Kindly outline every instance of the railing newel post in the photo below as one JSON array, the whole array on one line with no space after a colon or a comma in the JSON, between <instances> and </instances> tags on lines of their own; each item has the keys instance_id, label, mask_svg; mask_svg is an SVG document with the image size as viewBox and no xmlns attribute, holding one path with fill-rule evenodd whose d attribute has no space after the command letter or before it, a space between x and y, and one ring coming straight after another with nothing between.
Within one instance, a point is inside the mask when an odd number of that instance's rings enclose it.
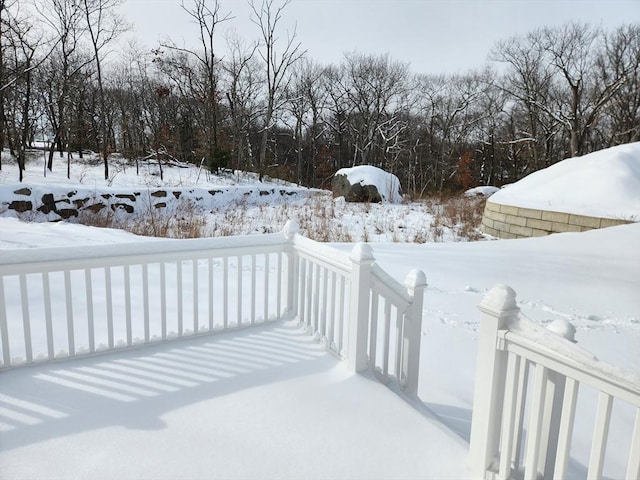
<instances>
[{"instance_id":1,"label":"railing newel post","mask_svg":"<svg viewBox=\"0 0 640 480\"><path fill-rule=\"evenodd\" d=\"M404 389L407 394L412 395L417 395L419 376L420 350L421 342L422 316L424 293L427 286L426 276L423 271L415 269L411 271L407 276L405 280L405 284L408 294L412 297L412 301L408 308L405 318L405 324L403 330L403 346L401 370L404 383Z\"/></svg>"},{"instance_id":2,"label":"railing newel post","mask_svg":"<svg viewBox=\"0 0 640 480\"><path fill-rule=\"evenodd\" d=\"M368 244L360 242L355 245L349 257L352 263L351 272L350 311L349 315L347 360L349 370L356 372L364 370L368 367L368 354L367 350L368 342L369 308L371 285L371 268L375 260L372 249Z\"/></svg>"},{"instance_id":3,"label":"railing newel post","mask_svg":"<svg viewBox=\"0 0 640 480\"><path fill-rule=\"evenodd\" d=\"M479 478L485 478L487 472L498 464L499 456L499 446L507 357L507 352L498 348L498 332L507 328L510 322L516 319L519 312L516 302L516 295L513 289L505 285L496 285L488 293L478 307L482 313L479 333L478 348L469 454L469 462L473 475Z\"/></svg>"}]
</instances>

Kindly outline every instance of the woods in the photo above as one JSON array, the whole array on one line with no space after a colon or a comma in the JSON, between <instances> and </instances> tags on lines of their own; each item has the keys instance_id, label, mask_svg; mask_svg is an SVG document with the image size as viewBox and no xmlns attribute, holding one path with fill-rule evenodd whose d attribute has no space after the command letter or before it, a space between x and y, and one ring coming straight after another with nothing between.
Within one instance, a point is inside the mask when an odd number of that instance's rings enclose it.
<instances>
[{"instance_id":1,"label":"woods","mask_svg":"<svg viewBox=\"0 0 640 480\"><path fill-rule=\"evenodd\" d=\"M284 31L279 20L287 13L287 1L265 0L250 2L256 41L220 30L234 15L218 0L184 0L182 12L193 20L201 41L188 48L168 40L148 52L132 44L122 48L115 42L128 25L118 13L119 0L42 0L36 17L16 0L0 0L0 143L17 159L19 180L25 165L25 151L37 144L48 146L48 169L70 152L98 151L109 178L109 155L116 152L127 158L162 157L208 165L210 169L244 169L310 186L327 187L336 169L369 163L398 175L405 190L415 195L456 191L479 184L503 185L568 157L640 139L640 24L623 25L613 30L577 23L539 29L496 43L485 66L459 75L421 74L386 54L345 53L340 64L322 65L310 58L294 32Z\"/></svg>"}]
</instances>

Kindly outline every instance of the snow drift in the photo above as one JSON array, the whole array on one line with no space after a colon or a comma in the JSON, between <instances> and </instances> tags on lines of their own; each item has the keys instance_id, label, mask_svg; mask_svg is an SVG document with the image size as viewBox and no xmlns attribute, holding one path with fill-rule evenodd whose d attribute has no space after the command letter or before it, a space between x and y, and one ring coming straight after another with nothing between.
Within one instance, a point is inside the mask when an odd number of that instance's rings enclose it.
<instances>
[{"instance_id":1,"label":"snow drift","mask_svg":"<svg viewBox=\"0 0 640 480\"><path fill-rule=\"evenodd\" d=\"M636 221L640 221L640 142L617 146L578 157L569 158L542 170L533 173L515 183L505 187L491 196L491 203L534 209L554 211L580 215Z\"/></svg>"}]
</instances>

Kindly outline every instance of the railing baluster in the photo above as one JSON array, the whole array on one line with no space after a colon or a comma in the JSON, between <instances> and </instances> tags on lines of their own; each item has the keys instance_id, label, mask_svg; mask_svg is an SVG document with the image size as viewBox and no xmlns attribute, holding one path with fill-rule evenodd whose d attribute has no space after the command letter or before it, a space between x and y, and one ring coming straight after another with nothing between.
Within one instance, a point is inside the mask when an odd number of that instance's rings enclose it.
<instances>
[{"instance_id":1,"label":"railing baluster","mask_svg":"<svg viewBox=\"0 0 640 480\"><path fill-rule=\"evenodd\" d=\"M111 267L107 266L105 269L105 290L107 317L107 326L108 346L109 350L114 348L114 339L113 316L113 301L112 294L111 271Z\"/></svg>"},{"instance_id":2,"label":"railing baluster","mask_svg":"<svg viewBox=\"0 0 640 480\"><path fill-rule=\"evenodd\" d=\"M575 380L571 378L567 378L566 382L561 415L555 468L554 473L554 478L566 478L570 451L573 428L574 424L579 383Z\"/></svg>"},{"instance_id":3,"label":"railing baluster","mask_svg":"<svg viewBox=\"0 0 640 480\"><path fill-rule=\"evenodd\" d=\"M75 355L75 341L74 322L73 313L72 294L70 276L70 270L64 270L64 283L65 299L66 311L67 325L68 347L68 354L70 357Z\"/></svg>"},{"instance_id":4,"label":"railing baluster","mask_svg":"<svg viewBox=\"0 0 640 480\"><path fill-rule=\"evenodd\" d=\"M183 336L183 283L182 260L178 260L176 263L177 295L177 310L178 332L178 336L181 337Z\"/></svg>"},{"instance_id":5,"label":"railing baluster","mask_svg":"<svg viewBox=\"0 0 640 480\"><path fill-rule=\"evenodd\" d=\"M150 318L149 291L149 286L148 263L144 263L142 266L143 300L143 310L144 332L144 342L146 343L150 342Z\"/></svg>"},{"instance_id":6,"label":"railing baluster","mask_svg":"<svg viewBox=\"0 0 640 480\"><path fill-rule=\"evenodd\" d=\"M628 462L626 476L627 479L635 479L640 478L640 408L636 408L636 412L634 426L633 430Z\"/></svg>"},{"instance_id":7,"label":"railing baluster","mask_svg":"<svg viewBox=\"0 0 640 480\"><path fill-rule=\"evenodd\" d=\"M317 267L312 261L308 261L307 275L306 284L307 285L306 290L307 297L305 302L306 304L306 323L307 327L311 327L313 323L313 302L314 284L313 286L314 271Z\"/></svg>"},{"instance_id":8,"label":"railing baluster","mask_svg":"<svg viewBox=\"0 0 640 480\"><path fill-rule=\"evenodd\" d=\"M237 260L237 326L242 326L242 290L243 278L242 274L243 264L243 259L242 255L238 255Z\"/></svg>"},{"instance_id":9,"label":"railing baluster","mask_svg":"<svg viewBox=\"0 0 640 480\"><path fill-rule=\"evenodd\" d=\"M314 264L314 272L313 287L311 290L313 297L313 305L312 328L314 334L319 331L319 306L321 294L320 283L320 272L321 268L319 264Z\"/></svg>"},{"instance_id":10,"label":"railing baluster","mask_svg":"<svg viewBox=\"0 0 640 480\"><path fill-rule=\"evenodd\" d=\"M385 298L384 306L385 330L384 334L383 353L383 375L386 377L389 373L390 340L391 322L391 305L389 301Z\"/></svg>"},{"instance_id":11,"label":"railing baluster","mask_svg":"<svg viewBox=\"0 0 640 480\"><path fill-rule=\"evenodd\" d=\"M377 346L378 324L378 318L379 296L377 292L373 291L371 295L371 305L370 310L371 314L370 331L369 361L370 368L375 371L377 360Z\"/></svg>"},{"instance_id":12,"label":"railing baluster","mask_svg":"<svg viewBox=\"0 0 640 480\"><path fill-rule=\"evenodd\" d=\"M338 306L338 321L337 323L338 339L337 343L338 347L338 353L342 354L343 345L344 337L344 315L346 306L345 301L346 282L344 275L340 275L339 287L338 288L339 293Z\"/></svg>"},{"instance_id":13,"label":"railing baluster","mask_svg":"<svg viewBox=\"0 0 640 480\"><path fill-rule=\"evenodd\" d=\"M548 376L548 369L541 365L536 365L532 393L532 404L531 408L529 426L527 434L527 447L525 461L525 471L524 480L537 480L538 474L538 464L542 425L544 401L546 393L546 388Z\"/></svg>"},{"instance_id":14,"label":"railing baluster","mask_svg":"<svg viewBox=\"0 0 640 480\"><path fill-rule=\"evenodd\" d=\"M87 312L88 341L89 343L89 353L95 353L95 335L93 295L91 268L85 268L85 297Z\"/></svg>"},{"instance_id":15,"label":"railing baluster","mask_svg":"<svg viewBox=\"0 0 640 480\"><path fill-rule=\"evenodd\" d=\"M601 479L607 440L608 435L613 396L600 391L598 402L593 433L591 451L587 476L588 480Z\"/></svg>"},{"instance_id":16,"label":"railing baluster","mask_svg":"<svg viewBox=\"0 0 640 480\"><path fill-rule=\"evenodd\" d=\"M0 276L0 335L2 347L3 359L3 367L8 369L11 365L11 360L8 327L6 305L3 276Z\"/></svg>"},{"instance_id":17,"label":"railing baluster","mask_svg":"<svg viewBox=\"0 0 640 480\"><path fill-rule=\"evenodd\" d=\"M327 311L329 303L328 294L328 278L329 276L328 269L324 268L322 272L322 300L320 316L320 325L319 327L321 335L321 338L327 339Z\"/></svg>"},{"instance_id":18,"label":"railing baluster","mask_svg":"<svg viewBox=\"0 0 640 480\"><path fill-rule=\"evenodd\" d=\"M282 275L283 263L282 259L283 255L280 251L277 254L276 284L277 288L276 311L276 318L280 318L282 315L282 297L290 292L291 294L291 300L294 305L296 303L294 298L293 300L294 291L293 287L294 283L298 284L295 277L295 269L291 269L291 276L287 278L287 285L286 294L283 286ZM289 271L289 263L295 261L289 256L287 261L288 263L287 268ZM286 312L290 315L293 315L293 310ZM284 301L290 301L288 299Z\"/></svg>"},{"instance_id":19,"label":"railing baluster","mask_svg":"<svg viewBox=\"0 0 640 480\"><path fill-rule=\"evenodd\" d=\"M45 324L47 339L47 355L49 360L55 359L55 348L53 332L52 311L49 272L44 272L42 276L43 284L43 296L45 315Z\"/></svg>"},{"instance_id":20,"label":"railing baluster","mask_svg":"<svg viewBox=\"0 0 640 480\"><path fill-rule=\"evenodd\" d=\"M517 416L514 431L514 438L516 443L512 453L512 457L514 468L519 468L521 461L522 449L524 433L524 420L525 408L528 386L528 381L530 368L530 364L527 360L520 361L520 368L516 406L516 414Z\"/></svg>"},{"instance_id":21,"label":"railing baluster","mask_svg":"<svg viewBox=\"0 0 640 480\"><path fill-rule=\"evenodd\" d=\"M19 277L23 322L23 329L25 344L25 354L27 363L32 363L33 359L32 346L31 334L30 317L28 295L26 276L25 274L20 274Z\"/></svg>"},{"instance_id":22,"label":"railing baluster","mask_svg":"<svg viewBox=\"0 0 640 480\"><path fill-rule=\"evenodd\" d=\"M249 296L251 304L250 309L250 324L254 326L256 319L256 255L252 254L250 258L251 264L251 285L250 296Z\"/></svg>"},{"instance_id":23,"label":"railing baluster","mask_svg":"<svg viewBox=\"0 0 640 480\"><path fill-rule=\"evenodd\" d=\"M214 325L214 279L213 258L209 257L208 260L208 319L209 331L213 331Z\"/></svg>"},{"instance_id":24,"label":"railing baluster","mask_svg":"<svg viewBox=\"0 0 640 480\"><path fill-rule=\"evenodd\" d=\"M228 284L229 280L228 269L228 257L224 255L223 262L223 327L225 330L228 326L229 308L228 302L229 298Z\"/></svg>"},{"instance_id":25,"label":"railing baluster","mask_svg":"<svg viewBox=\"0 0 640 480\"><path fill-rule=\"evenodd\" d=\"M264 294L263 317L263 321L267 322L269 318L269 274L270 254L265 252L264 256L265 260L264 273ZM280 294L280 290L278 287L278 297Z\"/></svg>"},{"instance_id":26,"label":"railing baluster","mask_svg":"<svg viewBox=\"0 0 640 480\"><path fill-rule=\"evenodd\" d=\"M515 425L518 388L518 375L520 372L520 367L521 357L514 354L509 354L507 366L505 389L505 400L502 421L502 428L500 456L500 462L497 479L500 480L508 480L511 476L511 463Z\"/></svg>"},{"instance_id":27,"label":"railing baluster","mask_svg":"<svg viewBox=\"0 0 640 480\"><path fill-rule=\"evenodd\" d=\"M160 291L161 313L161 336L162 340L167 340L167 313L166 290L166 265L163 260L160 263Z\"/></svg>"},{"instance_id":28,"label":"railing baluster","mask_svg":"<svg viewBox=\"0 0 640 480\"><path fill-rule=\"evenodd\" d=\"M72 293L70 277L70 270L64 270L64 280L65 298L67 318L68 347L68 353L70 357L75 355L75 342L74 319L73 314Z\"/></svg>"},{"instance_id":29,"label":"railing baluster","mask_svg":"<svg viewBox=\"0 0 640 480\"><path fill-rule=\"evenodd\" d=\"M198 272L198 260L193 258L192 263L192 270L193 292L193 330L194 334L197 334L199 330L199 304L198 291L199 287Z\"/></svg>"},{"instance_id":30,"label":"railing baluster","mask_svg":"<svg viewBox=\"0 0 640 480\"><path fill-rule=\"evenodd\" d=\"M124 276L125 310L126 341L126 345L131 346L133 342L132 335L132 319L131 296L130 266L128 264L124 266Z\"/></svg>"},{"instance_id":31,"label":"railing baluster","mask_svg":"<svg viewBox=\"0 0 640 480\"><path fill-rule=\"evenodd\" d=\"M306 318L305 312L306 312L306 269L307 263L304 258L300 258L300 273L299 277L300 287L298 292L299 294L298 309L299 321L301 324L305 324Z\"/></svg>"},{"instance_id":32,"label":"railing baluster","mask_svg":"<svg viewBox=\"0 0 640 480\"><path fill-rule=\"evenodd\" d=\"M330 349L335 350L335 335L336 313L335 307L336 307L336 271L331 271L330 289L328 303L327 302L328 318L328 330L327 334L328 338L328 345Z\"/></svg>"},{"instance_id":33,"label":"railing baluster","mask_svg":"<svg viewBox=\"0 0 640 480\"><path fill-rule=\"evenodd\" d=\"M395 369L395 375L398 381L405 382L407 378L402 378L401 371L401 364L403 353L403 343L404 315L396 305L394 305L396 312L396 334Z\"/></svg>"}]
</instances>

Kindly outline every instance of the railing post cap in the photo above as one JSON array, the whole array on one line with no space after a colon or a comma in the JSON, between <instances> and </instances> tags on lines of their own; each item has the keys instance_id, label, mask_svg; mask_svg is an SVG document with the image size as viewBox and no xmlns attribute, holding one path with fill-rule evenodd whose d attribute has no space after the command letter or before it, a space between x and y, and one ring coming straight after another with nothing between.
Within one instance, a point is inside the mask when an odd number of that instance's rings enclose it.
<instances>
[{"instance_id":1,"label":"railing post cap","mask_svg":"<svg viewBox=\"0 0 640 480\"><path fill-rule=\"evenodd\" d=\"M285 225L283 229L284 235L287 240L291 240L294 236L296 234L300 232L298 223L292 220L288 220Z\"/></svg>"},{"instance_id":2,"label":"railing post cap","mask_svg":"<svg viewBox=\"0 0 640 480\"><path fill-rule=\"evenodd\" d=\"M354 246L351 252L350 257L351 260L359 263L365 261L369 261L373 262L375 260L371 246L369 244L362 242L357 242Z\"/></svg>"},{"instance_id":3,"label":"railing post cap","mask_svg":"<svg viewBox=\"0 0 640 480\"><path fill-rule=\"evenodd\" d=\"M417 269L412 269L409 273L405 279L405 286L409 287L414 289L420 287L427 287L427 282L425 273L421 270Z\"/></svg>"},{"instance_id":4,"label":"railing post cap","mask_svg":"<svg viewBox=\"0 0 640 480\"><path fill-rule=\"evenodd\" d=\"M479 306L480 310L486 310L494 312L517 310L516 293L509 285L499 284L493 287L485 296Z\"/></svg>"}]
</instances>

